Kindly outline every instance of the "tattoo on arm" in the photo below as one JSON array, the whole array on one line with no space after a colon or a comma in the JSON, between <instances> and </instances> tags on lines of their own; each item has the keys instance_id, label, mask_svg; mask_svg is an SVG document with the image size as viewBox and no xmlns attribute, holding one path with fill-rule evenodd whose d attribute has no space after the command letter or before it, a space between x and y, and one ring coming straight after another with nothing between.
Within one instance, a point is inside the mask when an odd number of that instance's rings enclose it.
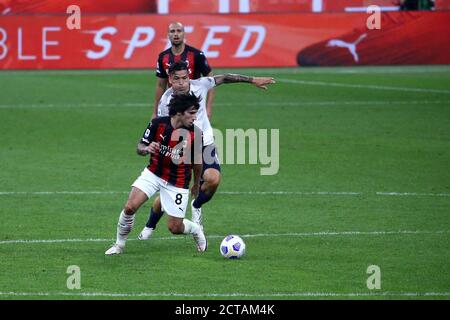
<instances>
[{"instance_id":1,"label":"tattoo on arm","mask_svg":"<svg viewBox=\"0 0 450 320\"><path fill-rule=\"evenodd\" d=\"M149 152L146 145L142 143L139 143L137 146L137 154L142 155L140 156L144 156L148 154L149 154Z\"/></svg>"},{"instance_id":2,"label":"tattoo on arm","mask_svg":"<svg viewBox=\"0 0 450 320\"><path fill-rule=\"evenodd\" d=\"M224 83L234 83L243 82L252 83L253 79L253 77L238 74L234 74L228 73L227 74L223 74L215 76L214 77L216 81L216 85L218 85Z\"/></svg>"}]
</instances>

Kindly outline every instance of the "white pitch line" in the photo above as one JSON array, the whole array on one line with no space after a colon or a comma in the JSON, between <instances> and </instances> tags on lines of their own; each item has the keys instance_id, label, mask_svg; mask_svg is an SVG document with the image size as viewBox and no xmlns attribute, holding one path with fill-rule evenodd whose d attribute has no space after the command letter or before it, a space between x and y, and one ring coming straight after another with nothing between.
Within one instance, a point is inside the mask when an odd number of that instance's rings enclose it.
<instances>
[{"instance_id":1,"label":"white pitch line","mask_svg":"<svg viewBox=\"0 0 450 320\"><path fill-rule=\"evenodd\" d=\"M283 106L342 106L365 106L380 105L384 106L389 105L421 105L444 104L450 104L450 100L432 100L390 101L378 101L300 101L260 102L242 102L230 103L226 102L222 103L218 102L214 104L219 107L224 107L237 105L250 106L270 106L274 107ZM150 106L148 102L137 102L135 103L84 103L76 104L72 103L44 104L8 104L0 105L0 109L23 109L66 108L109 108L118 107L122 108L143 107L148 107Z\"/></svg>"},{"instance_id":2,"label":"white pitch line","mask_svg":"<svg viewBox=\"0 0 450 320\"><path fill-rule=\"evenodd\" d=\"M403 197L407 196L414 197L422 196L433 197L449 197L450 193L427 193L405 192L343 192L321 191L310 192L296 191L220 191L216 194L229 195L290 195L309 196L313 195L322 196L358 196L365 195L388 196L396 196ZM1 191L0 196L30 195L104 195L127 194L131 191L28 191Z\"/></svg>"},{"instance_id":3,"label":"white pitch line","mask_svg":"<svg viewBox=\"0 0 450 320\"><path fill-rule=\"evenodd\" d=\"M431 93L443 93L450 94L450 90L438 89L411 88L405 87L384 86L376 85L351 84L345 83L328 82L318 81L300 80L290 79L277 79L278 82L287 83L297 84L314 85L322 86L339 87L353 88L366 89L383 90L398 91L410 92Z\"/></svg>"},{"instance_id":4,"label":"white pitch line","mask_svg":"<svg viewBox=\"0 0 450 320\"><path fill-rule=\"evenodd\" d=\"M389 105L419 105L442 104L450 104L450 100L421 100L399 101L384 101L380 100L372 101L367 100L365 101L338 101L299 101L291 102L293 101L267 102L247 102L225 103L215 103L215 105L222 107L237 105L252 106L271 106L275 107L284 106L341 106L346 105L351 106L376 105L380 105L384 106Z\"/></svg>"},{"instance_id":5,"label":"white pitch line","mask_svg":"<svg viewBox=\"0 0 450 320\"><path fill-rule=\"evenodd\" d=\"M250 191L246 192L236 191L222 191L217 193L220 193L218 194L231 195L336 195L353 196L360 195L363 193L359 192L328 192L324 191L312 192L290 191Z\"/></svg>"},{"instance_id":6,"label":"white pitch line","mask_svg":"<svg viewBox=\"0 0 450 320\"><path fill-rule=\"evenodd\" d=\"M13 76L63 76L67 75L74 76L95 76L128 75L149 75L153 76L154 72L149 69L142 70L138 69L104 69L106 70L93 69L91 70L83 69L81 70L3 70L0 72L0 76L4 75Z\"/></svg>"},{"instance_id":7,"label":"white pitch line","mask_svg":"<svg viewBox=\"0 0 450 320\"><path fill-rule=\"evenodd\" d=\"M450 67L446 65L441 65L439 66L436 65L432 66L408 66L404 67L400 66L387 66L383 67L379 66L335 67L302 67L294 68L290 67L274 68L261 68L257 69L253 68L248 69L244 68L237 69L231 68L217 70L217 74L226 73L241 73L239 74L270 76L277 78L278 75L290 75L329 74L401 74L442 73L450 73Z\"/></svg>"},{"instance_id":8,"label":"white pitch line","mask_svg":"<svg viewBox=\"0 0 450 320\"><path fill-rule=\"evenodd\" d=\"M220 297L303 297L369 297L386 296L425 297L435 297L450 296L450 292L372 292L368 293L360 292L351 293L345 292L297 292L275 293L241 293L237 292L233 293L200 293L196 294L177 292L146 292L136 293L104 292L0 292L0 296L41 296L45 297L52 296L70 296L93 297L128 297L132 298L139 297Z\"/></svg>"},{"instance_id":9,"label":"white pitch line","mask_svg":"<svg viewBox=\"0 0 450 320\"><path fill-rule=\"evenodd\" d=\"M0 195L106 195L123 194L127 194L131 191L48 191L26 192L11 192L8 191L4 192L0 192Z\"/></svg>"},{"instance_id":10,"label":"white pitch line","mask_svg":"<svg viewBox=\"0 0 450 320\"><path fill-rule=\"evenodd\" d=\"M312 192L290 191L221 191L217 194L230 195L337 195L352 196L361 195L361 192L330 192L324 191ZM47 191L25 192L3 191L5 192L0 192L0 195L99 195L122 194L128 194L130 191Z\"/></svg>"},{"instance_id":11,"label":"white pitch line","mask_svg":"<svg viewBox=\"0 0 450 320\"><path fill-rule=\"evenodd\" d=\"M429 234L436 235L449 234L450 230L431 231L415 230L399 230L397 231L333 231L307 232L291 233L278 233L242 234L241 237L246 238L253 238L290 237L318 237L341 236L365 236L363 235L371 236L394 235L424 235ZM90 238L86 239L26 239L4 240L0 241L0 244L41 244L56 243L103 242L113 242L114 238ZM154 237L153 240L181 240L187 238L182 236L172 236L168 237ZM213 239L221 239L226 235L208 235L208 238ZM132 238L127 241L138 241Z\"/></svg>"},{"instance_id":12,"label":"white pitch line","mask_svg":"<svg viewBox=\"0 0 450 320\"><path fill-rule=\"evenodd\" d=\"M271 234L245 234L241 236L245 238L260 237L264 237L277 236L275 237L284 236L302 237L315 236L346 236L369 235L388 235L411 234L443 234L450 233L450 231L424 231L414 230L416 231L408 230L401 230L397 231L350 231L336 232L328 231L320 232L298 233Z\"/></svg>"},{"instance_id":13,"label":"white pitch line","mask_svg":"<svg viewBox=\"0 0 450 320\"><path fill-rule=\"evenodd\" d=\"M446 193L410 193L406 192L402 193L396 192L376 192L376 195L383 196L431 196L442 197L446 197L450 196L450 194Z\"/></svg>"},{"instance_id":14,"label":"white pitch line","mask_svg":"<svg viewBox=\"0 0 450 320\"><path fill-rule=\"evenodd\" d=\"M150 107L149 103L82 103L78 104L70 103L64 104L66 103L60 103L56 104L8 104L0 105L0 109L9 109L14 108L21 109L25 109L29 108L33 109L50 108L97 108L120 107Z\"/></svg>"}]
</instances>

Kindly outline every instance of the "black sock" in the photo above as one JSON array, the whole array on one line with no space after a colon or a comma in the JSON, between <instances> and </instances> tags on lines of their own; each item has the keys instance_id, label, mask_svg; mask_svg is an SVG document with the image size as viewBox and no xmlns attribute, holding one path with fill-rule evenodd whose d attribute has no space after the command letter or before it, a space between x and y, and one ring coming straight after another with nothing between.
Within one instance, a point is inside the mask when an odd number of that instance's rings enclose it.
<instances>
[{"instance_id":1,"label":"black sock","mask_svg":"<svg viewBox=\"0 0 450 320\"><path fill-rule=\"evenodd\" d=\"M146 224L146 227L150 228L155 229L157 224L163 215L164 212L162 210L159 212L155 212L152 207L151 209L149 218Z\"/></svg>"},{"instance_id":2,"label":"black sock","mask_svg":"<svg viewBox=\"0 0 450 320\"><path fill-rule=\"evenodd\" d=\"M201 190L200 189L198 197L194 200L193 205L194 208L201 208L201 207L203 204L208 202L212 197L207 195Z\"/></svg>"}]
</instances>

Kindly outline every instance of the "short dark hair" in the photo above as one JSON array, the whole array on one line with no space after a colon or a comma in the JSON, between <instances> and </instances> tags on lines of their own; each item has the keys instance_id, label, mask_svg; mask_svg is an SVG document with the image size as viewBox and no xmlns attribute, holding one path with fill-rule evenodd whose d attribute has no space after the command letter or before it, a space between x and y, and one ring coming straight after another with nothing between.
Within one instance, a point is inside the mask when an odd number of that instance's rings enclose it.
<instances>
[{"instance_id":1,"label":"short dark hair","mask_svg":"<svg viewBox=\"0 0 450 320\"><path fill-rule=\"evenodd\" d=\"M177 114L178 112L183 113L192 106L194 110L199 110L201 98L196 96L192 93L183 93L181 94L173 94L171 99L168 105L169 109L169 116L173 116Z\"/></svg>"},{"instance_id":2,"label":"short dark hair","mask_svg":"<svg viewBox=\"0 0 450 320\"><path fill-rule=\"evenodd\" d=\"M186 62L181 60L178 61L173 63L172 63L169 68L169 74L173 74L175 71L188 70L188 66Z\"/></svg>"}]
</instances>

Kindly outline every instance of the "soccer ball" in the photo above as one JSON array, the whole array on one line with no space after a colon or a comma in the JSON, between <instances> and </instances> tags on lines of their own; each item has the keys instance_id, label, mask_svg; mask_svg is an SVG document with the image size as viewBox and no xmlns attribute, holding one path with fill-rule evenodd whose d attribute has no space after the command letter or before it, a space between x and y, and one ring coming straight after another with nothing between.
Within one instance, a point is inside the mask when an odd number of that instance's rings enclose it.
<instances>
[{"instance_id":1,"label":"soccer ball","mask_svg":"<svg viewBox=\"0 0 450 320\"><path fill-rule=\"evenodd\" d=\"M242 257L245 253L245 251L246 247L244 242L239 236L235 235L227 235L229 236L225 237L221 243L220 248L220 252L223 257L230 259L237 259Z\"/></svg>"}]
</instances>

